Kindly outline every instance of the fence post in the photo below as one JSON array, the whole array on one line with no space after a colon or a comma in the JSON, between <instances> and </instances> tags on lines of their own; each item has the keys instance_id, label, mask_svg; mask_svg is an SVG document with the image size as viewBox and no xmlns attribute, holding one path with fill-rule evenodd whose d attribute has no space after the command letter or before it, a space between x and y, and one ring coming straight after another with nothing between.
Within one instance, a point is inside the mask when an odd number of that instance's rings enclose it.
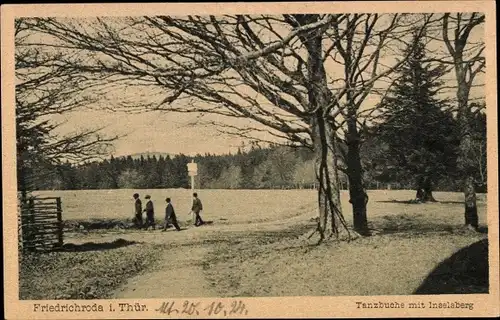
<instances>
[{"instance_id":1,"label":"fence post","mask_svg":"<svg viewBox=\"0 0 500 320\"><path fill-rule=\"evenodd\" d=\"M25 244L28 249L28 250L33 251L36 249L35 242L34 244L36 229L35 220L34 199L30 197L28 207L27 228L28 232L26 242Z\"/></svg>"},{"instance_id":2,"label":"fence post","mask_svg":"<svg viewBox=\"0 0 500 320\"><path fill-rule=\"evenodd\" d=\"M62 213L61 198L59 197L56 198L57 212L58 232L58 245L60 248L63 244L63 232Z\"/></svg>"},{"instance_id":3,"label":"fence post","mask_svg":"<svg viewBox=\"0 0 500 320\"><path fill-rule=\"evenodd\" d=\"M21 199L20 212L20 220L21 238L20 240L23 251L27 251L26 242L28 235L28 229L27 231L28 225L27 215L28 209L28 204L26 200L27 199Z\"/></svg>"}]
</instances>

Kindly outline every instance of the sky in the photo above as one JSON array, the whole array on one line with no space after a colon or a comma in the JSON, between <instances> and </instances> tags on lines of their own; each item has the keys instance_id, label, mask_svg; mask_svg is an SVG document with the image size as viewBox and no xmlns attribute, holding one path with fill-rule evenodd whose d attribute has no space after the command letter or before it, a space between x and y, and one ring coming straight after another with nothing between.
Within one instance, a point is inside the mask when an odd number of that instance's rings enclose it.
<instances>
[{"instance_id":1,"label":"sky","mask_svg":"<svg viewBox=\"0 0 500 320\"><path fill-rule=\"evenodd\" d=\"M198 115L191 113L181 113L151 112L135 114L128 114L121 112L111 112L95 106L89 109L71 112L52 117L55 122L65 122L58 129L59 133L63 134L68 132L103 127L103 133L109 135L117 135L121 137L114 142L114 156L123 156L138 153L157 152L175 154L183 153L189 155L210 153L215 154L234 153L247 140L239 137L222 133L213 125L201 125L197 120ZM214 115L208 115L205 120L210 120L244 126L253 125L249 120L223 119ZM277 140L270 135L263 135L265 140ZM133 93L130 88L129 94L141 96L141 92ZM373 99L367 98L368 103L373 104Z\"/></svg>"},{"instance_id":2,"label":"sky","mask_svg":"<svg viewBox=\"0 0 500 320\"><path fill-rule=\"evenodd\" d=\"M128 114L121 112L117 112L93 110L70 112L66 114L52 117L55 122L64 122L58 130L63 134L68 131L91 129L104 127L102 132L111 136L120 136L114 143L114 156L125 156L130 154L158 152L164 153L193 155L206 153L217 154L235 153L242 144L248 140L220 132L215 126L207 125L192 125L197 119L197 115L189 114L152 112L136 114Z\"/></svg>"}]
</instances>

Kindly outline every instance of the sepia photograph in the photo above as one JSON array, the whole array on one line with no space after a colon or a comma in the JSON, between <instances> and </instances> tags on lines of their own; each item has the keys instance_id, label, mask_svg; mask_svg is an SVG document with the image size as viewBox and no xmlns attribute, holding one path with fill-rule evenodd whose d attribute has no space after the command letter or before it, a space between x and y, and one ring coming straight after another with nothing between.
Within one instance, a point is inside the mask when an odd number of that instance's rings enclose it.
<instances>
[{"instance_id":1,"label":"sepia photograph","mask_svg":"<svg viewBox=\"0 0 500 320\"><path fill-rule=\"evenodd\" d=\"M408 1L375 3L313 3L236 4L146 5L103 5L47 5L47 12L2 6L2 37L9 36L9 52L2 52L2 90L10 95L2 101L3 189L5 269L11 271L5 284L6 296L26 313L10 309L7 318L121 318L319 316L449 316L498 315L498 217L497 152L495 23L493 1Z\"/></svg>"}]
</instances>

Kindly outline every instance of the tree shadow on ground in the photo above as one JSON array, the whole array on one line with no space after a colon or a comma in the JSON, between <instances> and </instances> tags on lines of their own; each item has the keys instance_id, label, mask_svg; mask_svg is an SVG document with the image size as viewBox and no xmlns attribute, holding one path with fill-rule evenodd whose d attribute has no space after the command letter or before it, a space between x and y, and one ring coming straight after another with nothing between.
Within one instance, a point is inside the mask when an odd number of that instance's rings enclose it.
<instances>
[{"instance_id":1,"label":"tree shadow on ground","mask_svg":"<svg viewBox=\"0 0 500 320\"><path fill-rule=\"evenodd\" d=\"M481 226L475 231L467 229L464 225L453 225L446 222L430 221L424 216L420 214L398 214L396 215L386 215L369 223L369 225L372 234L380 235L400 233L401 234L406 234L409 236L422 235L428 233L442 233L459 234L475 232L484 234L488 233L488 226Z\"/></svg>"},{"instance_id":2,"label":"tree shadow on ground","mask_svg":"<svg viewBox=\"0 0 500 320\"><path fill-rule=\"evenodd\" d=\"M98 243L90 242L77 245L78 244L69 243L65 244L61 247L55 251L70 252L79 252L94 251L98 251L116 249L127 246L137 244L137 242L133 241L128 241L120 238L112 242L108 242Z\"/></svg>"},{"instance_id":3,"label":"tree shadow on ground","mask_svg":"<svg viewBox=\"0 0 500 320\"><path fill-rule=\"evenodd\" d=\"M190 228L184 227L180 227L179 231L178 229L177 231L173 226L169 226L166 230L162 229L160 230L163 232L171 232L184 231L189 229Z\"/></svg>"},{"instance_id":4,"label":"tree shadow on ground","mask_svg":"<svg viewBox=\"0 0 500 320\"><path fill-rule=\"evenodd\" d=\"M131 219L122 219L124 220L116 219L89 219L87 220L67 220L63 222L64 227L65 231L81 231L98 230L121 229L132 229L136 227Z\"/></svg>"},{"instance_id":5,"label":"tree shadow on ground","mask_svg":"<svg viewBox=\"0 0 500 320\"><path fill-rule=\"evenodd\" d=\"M214 223L214 221L206 220L205 219L203 225L210 225Z\"/></svg>"},{"instance_id":6,"label":"tree shadow on ground","mask_svg":"<svg viewBox=\"0 0 500 320\"><path fill-rule=\"evenodd\" d=\"M63 222L65 232L79 232L83 233L92 232L107 232L111 231L122 232L144 230L144 226L139 228L137 227L131 219L89 219L87 220L68 220ZM186 229L192 226L192 220L186 221L178 221L178 223L182 229ZM160 219L156 219L156 227L164 227L164 220ZM214 223L214 221L205 221L205 225L210 225Z\"/></svg>"},{"instance_id":7,"label":"tree shadow on ground","mask_svg":"<svg viewBox=\"0 0 500 320\"><path fill-rule=\"evenodd\" d=\"M477 230L478 232L487 234L488 232L488 227L486 226L479 226L478 230Z\"/></svg>"},{"instance_id":8,"label":"tree shadow on ground","mask_svg":"<svg viewBox=\"0 0 500 320\"><path fill-rule=\"evenodd\" d=\"M192 220L188 220L184 222L179 222L178 220L179 225L183 225L191 227L193 227L195 226ZM211 220L203 220L204 222L201 226L207 225L211 225L215 222Z\"/></svg>"},{"instance_id":9,"label":"tree shadow on ground","mask_svg":"<svg viewBox=\"0 0 500 320\"><path fill-rule=\"evenodd\" d=\"M437 201L437 203L444 204L455 204L464 205L464 202L462 201Z\"/></svg>"},{"instance_id":10,"label":"tree shadow on ground","mask_svg":"<svg viewBox=\"0 0 500 320\"><path fill-rule=\"evenodd\" d=\"M410 204L427 204L431 203L448 204L462 204L465 202L461 201L438 201L440 200L434 201L422 202L412 199L408 200L378 200L374 202L385 203L391 203Z\"/></svg>"},{"instance_id":11,"label":"tree shadow on ground","mask_svg":"<svg viewBox=\"0 0 500 320\"><path fill-rule=\"evenodd\" d=\"M460 294L489 293L488 239L484 239L458 251L450 257L441 262L427 277L415 291L414 294Z\"/></svg>"}]
</instances>

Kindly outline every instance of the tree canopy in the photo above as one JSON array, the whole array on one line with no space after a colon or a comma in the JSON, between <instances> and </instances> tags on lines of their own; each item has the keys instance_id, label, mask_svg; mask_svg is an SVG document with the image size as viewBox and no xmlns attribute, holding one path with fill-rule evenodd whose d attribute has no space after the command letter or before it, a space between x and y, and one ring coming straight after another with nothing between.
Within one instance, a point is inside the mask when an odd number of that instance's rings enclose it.
<instances>
[{"instance_id":1,"label":"tree canopy","mask_svg":"<svg viewBox=\"0 0 500 320\"><path fill-rule=\"evenodd\" d=\"M458 128L451 112L447 110L448 102L438 96L438 90L443 84L441 78L445 72L443 65L427 62L424 44L421 40L411 54L409 59L398 69L398 79L389 90L385 98L380 104L380 120L375 133L384 146L375 161L383 164L384 169L381 175L386 175L389 179L398 180L413 179L417 190L420 190L417 198L424 201L432 200L432 183L456 171L456 164L458 141Z\"/></svg>"}]
</instances>

